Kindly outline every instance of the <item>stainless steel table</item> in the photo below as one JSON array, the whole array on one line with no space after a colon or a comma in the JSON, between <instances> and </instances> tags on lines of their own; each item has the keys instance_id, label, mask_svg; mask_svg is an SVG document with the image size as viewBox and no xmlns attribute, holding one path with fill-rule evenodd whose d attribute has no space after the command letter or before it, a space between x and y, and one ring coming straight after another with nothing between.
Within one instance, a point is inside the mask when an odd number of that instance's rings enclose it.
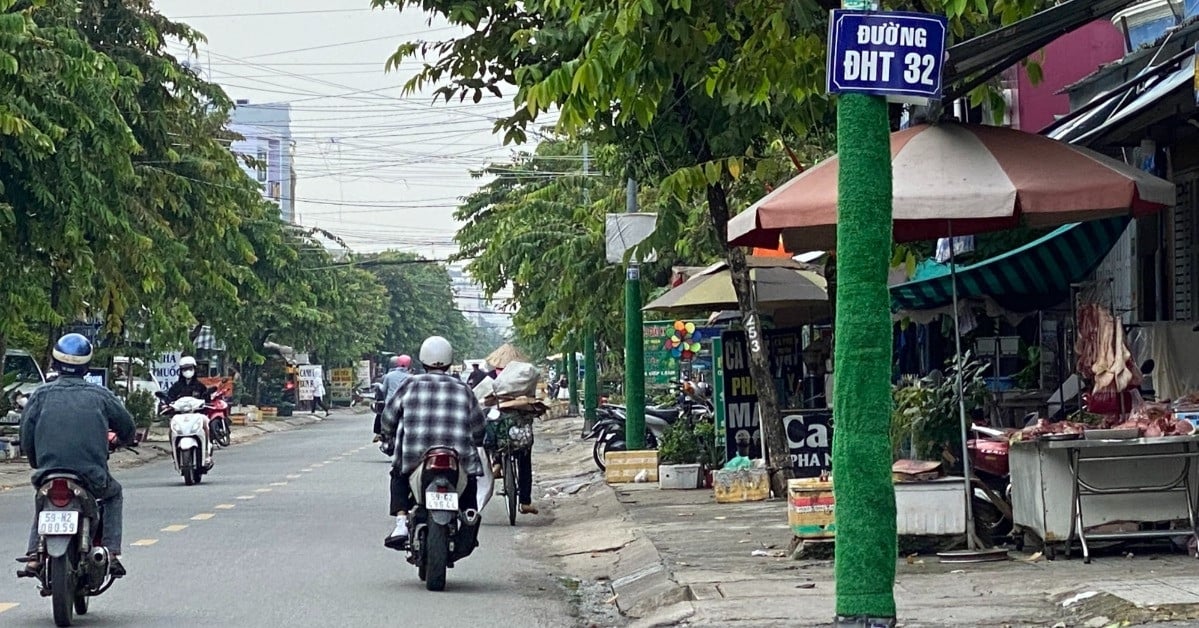
<instances>
[{"instance_id":1,"label":"stainless steel table","mask_svg":"<svg viewBox=\"0 0 1199 628\"><path fill-rule=\"evenodd\" d=\"M1079 540L1085 562L1090 563L1090 541L1176 537L1188 530L1142 530L1125 532L1087 533L1087 527L1120 521L1155 522L1184 519L1189 523L1189 532L1199 538L1195 505L1199 451L1199 436L1174 436L1123 440L1036 441L1013 444L1011 463L1016 524L1040 535L1052 557L1052 543L1064 541L1068 555L1075 537ZM1056 508L1066 501L1070 506L1068 519Z\"/></svg>"}]
</instances>

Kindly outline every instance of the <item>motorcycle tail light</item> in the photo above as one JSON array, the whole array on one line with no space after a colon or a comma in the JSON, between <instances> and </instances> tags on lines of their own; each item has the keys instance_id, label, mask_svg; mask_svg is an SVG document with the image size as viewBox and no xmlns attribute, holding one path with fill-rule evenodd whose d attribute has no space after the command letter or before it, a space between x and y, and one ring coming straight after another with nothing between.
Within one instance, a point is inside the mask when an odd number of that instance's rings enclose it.
<instances>
[{"instance_id":1,"label":"motorcycle tail light","mask_svg":"<svg viewBox=\"0 0 1199 628\"><path fill-rule=\"evenodd\" d=\"M70 502L74 494L64 479L54 479L52 483L47 495L51 503L57 507L66 507Z\"/></svg>"},{"instance_id":2,"label":"motorcycle tail light","mask_svg":"<svg viewBox=\"0 0 1199 628\"><path fill-rule=\"evenodd\" d=\"M448 488L444 485L440 485L436 487L436 491L443 494L448 492Z\"/></svg>"},{"instance_id":3,"label":"motorcycle tail light","mask_svg":"<svg viewBox=\"0 0 1199 628\"><path fill-rule=\"evenodd\" d=\"M435 453L428 456L426 463L427 468L433 470L457 470L457 462L455 456L447 452L443 453Z\"/></svg>"}]
</instances>

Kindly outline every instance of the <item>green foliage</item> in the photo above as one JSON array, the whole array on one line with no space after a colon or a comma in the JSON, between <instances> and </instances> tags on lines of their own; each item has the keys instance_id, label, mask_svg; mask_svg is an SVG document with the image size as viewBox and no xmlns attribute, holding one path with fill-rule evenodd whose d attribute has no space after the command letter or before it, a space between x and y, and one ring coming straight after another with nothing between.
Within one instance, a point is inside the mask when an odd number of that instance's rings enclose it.
<instances>
[{"instance_id":1,"label":"green foliage","mask_svg":"<svg viewBox=\"0 0 1199 628\"><path fill-rule=\"evenodd\" d=\"M693 464L699 462L700 454L700 449L694 429L690 426L686 420L680 420L667 428L659 445L658 454L660 464Z\"/></svg>"},{"instance_id":2,"label":"green foliage","mask_svg":"<svg viewBox=\"0 0 1199 628\"><path fill-rule=\"evenodd\" d=\"M891 435L894 452L898 456L901 450L910 447L912 456L922 459L939 460L946 449L956 457L960 457L960 411L956 377L958 365L962 365L963 390L967 412L972 409L984 407L991 402L993 396L984 377L988 364L974 358L968 352L959 359L949 359L942 377L931 375L906 385L893 387L894 404L891 425Z\"/></svg>"},{"instance_id":3,"label":"green foliage","mask_svg":"<svg viewBox=\"0 0 1199 628\"><path fill-rule=\"evenodd\" d=\"M129 394L125 400L125 406L132 416L137 427L142 428L149 427L157 417L156 409L157 403L153 395L147 391L139 389L135 389Z\"/></svg>"},{"instance_id":4,"label":"green foliage","mask_svg":"<svg viewBox=\"0 0 1199 628\"><path fill-rule=\"evenodd\" d=\"M480 351L487 348L478 336L475 327L455 308L450 277L445 266L413 254L393 251L366 258L371 265L369 270L386 291L385 309L388 321L382 333L382 350L416 356L423 341L429 336L440 335L446 338L455 349L456 359L461 360L478 356Z\"/></svg>"}]
</instances>

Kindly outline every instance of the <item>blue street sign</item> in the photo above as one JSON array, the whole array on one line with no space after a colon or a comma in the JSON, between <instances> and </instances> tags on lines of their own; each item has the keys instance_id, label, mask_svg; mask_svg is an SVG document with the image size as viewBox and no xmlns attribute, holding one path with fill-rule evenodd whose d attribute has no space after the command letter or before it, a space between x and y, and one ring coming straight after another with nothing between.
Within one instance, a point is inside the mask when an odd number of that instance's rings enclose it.
<instances>
[{"instance_id":1,"label":"blue street sign","mask_svg":"<svg viewBox=\"0 0 1199 628\"><path fill-rule=\"evenodd\" d=\"M889 101L922 104L930 100L940 100L948 21L942 16L905 12L868 12L833 10L830 17L827 79L828 93L859 93L885 96Z\"/></svg>"}]
</instances>

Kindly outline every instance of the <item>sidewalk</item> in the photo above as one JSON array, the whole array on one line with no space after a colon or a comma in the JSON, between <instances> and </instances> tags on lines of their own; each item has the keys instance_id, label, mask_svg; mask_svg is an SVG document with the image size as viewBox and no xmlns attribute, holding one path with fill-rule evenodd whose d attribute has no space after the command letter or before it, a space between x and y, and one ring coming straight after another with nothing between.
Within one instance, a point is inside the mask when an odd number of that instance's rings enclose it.
<instances>
[{"instance_id":1,"label":"sidewalk","mask_svg":"<svg viewBox=\"0 0 1199 628\"><path fill-rule=\"evenodd\" d=\"M834 614L835 584L832 561L792 559L786 552L791 539L783 501L716 505L709 490L660 491L655 484L607 487L590 460L590 442L579 440L580 418L543 421L538 426L539 451L535 460L539 494L556 520L543 534L560 569L586 582L603 584L611 594L601 601L579 600L583 616L614 606L625 619L616 619L613 613L590 618L594 625L675 626L828 626ZM1199 625L1199 605L1199 560L1153 547L1097 556L1090 566L1078 559L1047 561L1040 557L1013 553L1010 562L942 565L935 555L899 559L896 592L901 625L911 627L1008 626L1108 626L1171 625Z\"/></svg>"},{"instance_id":2,"label":"sidewalk","mask_svg":"<svg viewBox=\"0 0 1199 628\"><path fill-rule=\"evenodd\" d=\"M151 429L148 439L139 445L136 453L122 449L112 454L109 461L110 467L118 469L138 466L170 455L167 432L168 428L162 425L155 425ZM259 422L244 426L232 426L231 439L231 447L255 440L264 435L281 431L287 431L322 421L327 419L306 413L302 413L289 418ZM0 491L7 491L18 487L29 486L30 471L26 458L0 461ZM347 418L362 414L355 409L337 408L328 419Z\"/></svg>"}]
</instances>

